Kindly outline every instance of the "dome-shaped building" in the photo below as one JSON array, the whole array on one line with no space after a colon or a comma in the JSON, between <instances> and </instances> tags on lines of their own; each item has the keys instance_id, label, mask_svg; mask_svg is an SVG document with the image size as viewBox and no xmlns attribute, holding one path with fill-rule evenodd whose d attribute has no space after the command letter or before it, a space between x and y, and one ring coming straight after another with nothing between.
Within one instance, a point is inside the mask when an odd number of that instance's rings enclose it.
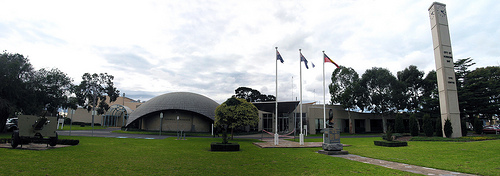
<instances>
[{"instance_id":1,"label":"dome-shaped building","mask_svg":"<svg viewBox=\"0 0 500 176\"><path fill-rule=\"evenodd\" d=\"M167 93L153 98L140 106L128 116L126 128L134 128L144 130L178 131L178 130L194 132L210 132L212 123L214 122L215 116L215 110L219 104L213 100L205 96L199 94L186 92L175 92L171 93ZM159 118L162 112L164 118Z\"/></svg>"}]
</instances>

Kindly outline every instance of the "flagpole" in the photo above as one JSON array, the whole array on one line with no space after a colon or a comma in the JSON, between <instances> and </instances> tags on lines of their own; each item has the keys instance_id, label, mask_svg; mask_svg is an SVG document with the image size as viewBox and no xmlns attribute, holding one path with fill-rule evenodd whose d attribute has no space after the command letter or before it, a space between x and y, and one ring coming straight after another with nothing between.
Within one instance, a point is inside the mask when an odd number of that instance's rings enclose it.
<instances>
[{"instance_id":1,"label":"flagpole","mask_svg":"<svg viewBox=\"0 0 500 176\"><path fill-rule=\"evenodd\" d=\"M323 52L323 98L324 102L323 107L324 125L324 130L326 127L326 101L325 84L325 65L324 58L325 60L324 55L325 55L323 50ZM325 135L323 132L323 143L325 142L324 139Z\"/></svg>"},{"instance_id":2,"label":"flagpole","mask_svg":"<svg viewBox=\"0 0 500 176\"><path fill-rule=\"evenodd\" d=\"M300 70L300 128L299 143L300 145L304 145L304 140L303 127L302 110L302 78L302 69L301 65L302 59L301 60L302 55L301 53L301 49L299 49L300 57L299 55L300 60L299 64Z\"/></svg>"},{"instance_id":3,"label":"flagpole","mask_svg":"<svg viewBox=\"0 0 500 176\"><path fill-rule=\"evenodd\" d=\"M276 58L276 92L275 109L275 130L274 141L274 145L278 145L279 143L278 127L277 123L278 125L278 58ZM275 47L276 51L276 55L278 53L277 48L279 47Z\"/></svg>"}]
</instances>

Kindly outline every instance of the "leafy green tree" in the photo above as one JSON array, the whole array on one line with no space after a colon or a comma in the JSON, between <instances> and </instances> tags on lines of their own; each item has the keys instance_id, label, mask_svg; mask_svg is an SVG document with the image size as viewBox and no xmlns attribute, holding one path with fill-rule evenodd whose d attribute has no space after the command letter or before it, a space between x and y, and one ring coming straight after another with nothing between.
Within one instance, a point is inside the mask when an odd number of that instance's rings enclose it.
<instances>
[{"instance_id":1,"label":"leafy green tree","mask_svg":"<svg viewBox=\"0 0 500 176\"><path fill-rule=\"evenodd\" d=\"M349 125L349 131L352 135L354 132L352 125L353 120L350 112L357 107L361 109L364 108L360 102L360 97L359 81L359 77L355 70L351 68L348 68L341 66L338 68L336 68L332 74L332 79L331 77L332 82L329 86L329 90L331 95L331 102L334 104L339 104L348 111Z\"/></svg>"},{"instance_id":2,"label":"leafy green tree","mask_svg":"<svg viewBox=\"0 0 500 176\"><path fill-rule=\"evenodd\" d=\"M420 99L421 101L421 105L420 112L428 114L433 118L440 118L439 100L439 96L437 82L437 77L436 72L433 70L427 74L422 83L422 88L423 90L422 95Z\"/></svg>"},{"instance_id":3,"label":"leafy green tree","mask_svg":"<svg viewBox=\"0 0 500 176\"><path fill-rule=\"evenodd\" d=\"M223 129L223 142L224 144L228 143L227 138L227 130L229 127L232 131L231 134L233 137L233 129L237 127L249 125L254 126L259 122L258 115L258 109L252 104L241 98L237 98L233 96L217 107L215 111L215 126L219 127L219 128Z\"/></svg>"},{"instance_id":4,"label":"leafy green tree","mask_svg":"<svg viewBox=\"0 0 500 176\"><path fill-rule=\"evenodd\" d=\"M395 132L398 133L404 133L405 129L403 119L401 114L397 114L395 120Z\"/></svg>"},{"instance_id":5,"label":"leafy green tree","mask_svg":"<svg viewBox=\"0 0 500 176\"><path fill-rule=\"evenodd\" d=\"M453 126L452 128L451 120L450 119L446 119L445 121L444 130L445 136L448 138L450 138L453 132Z\"/></svg>"},{"instance_id":6,"label":"leafy green tree","mask_svg":"<svg viewBox=\"0 0 500 176\"><path fill-rule=\"evenodd\" d=\"M249 102L258 102L275 101L276 99L277 98L273 95L268 95L260 93L259 91L251 88L245 87L240 87L235 90L235 97L244 99Z\"/></svg>"},{"instance_id":7,"label":"leafy green tree","mask_svg":"<svg viewBox=\"0 0 500 176\"><path fill-rule=\"evenodd\" d=\"M69 97L72 91L73 83L72 85L73 80L65 73L61 71L56 68L48 70L42 68L36 72L33 76L32 84L34 85L34 89L35 95L37 99L38 105L43 107L39 109L45 109L53 115L57 114L57 110L61 107L66 108L70 106L76 106L69 101Z\"/></svg>"},{"instance_id":8,"label":"leafy green tree","mask_svg":"<svg viewBox=\"0 0 500 176\"><path fill-rule=\"evenodd\" d=\"M418 125L417 121L416 116L417 115L413 114L411 115L410 116L409 121L409 125L411 136L418 136L419 132Z\"/></svg>"},{"instance_id":9,"label":"leafy green tree","mask_svg":"<svg viewBox=\"0 0 500 176\"><path fill-rule=\"evenodd\" d=\"M365 108L371 112L381 114L383 119L383 127L385 133L387 130L387 126L385 116L390 113L396 111L394 95L394 86L399 83L396 78L391 74L389 70L382 68L376 68L376 67L367 70L362 76L360 82L360 87L362 94L362 101Z\"/></svg>"},{"instance_id":10,"label":"leafy green tree","mask_svg":"<svg viewBox=\"0 0 500 176\"><path fill-rule=\"evenodd\" d=\"M477 115L481 115L491 119L496 116L500 115L500 67L496 66L494 67L490 67L478 68L467 75L466 78L467 81L464 87L463 95L460 97L465 97L466 101L462 103L467 105L462 110L468 113L471 118Z\"/></svg>"},{"instance_id":11,"label":"leafy green tree","mask_svg":"<svg viewBox=\"0 0 500 176\"><path fill-rule=\"evenodd\" d=\"M469 58L463 59L458 59L454 64L455 75L456 81L457 91L459 103L460 114L462 118L466 118L466 114L469 118L472 118L476 112L475 113L476 108L473 102L475 100L473 100L475 95L469 91L467 87L468 84L467 75L472 72L468 69L475 64L470 57Z\"/></svg>"},{"instance_id":12,"label":"leafy green tree","mask_svg":"<svg viewBox=\"0 0 500 176\"><path fill-rule=\"evenodd\" d=\"M422 86L423 82L423 78L424 72L418 70L417 66L411 65L407 68L406 68L402 71L397 72L397 79L402 83L404 87L402 92L404 96L400 98L404 101L400 103L407 109L407 110L411 112L415 112L419 109L420 105L420 100L423 89Z\"/></svg>"},{"instance_id":13,"label":"leafy green tree","mask_svg":"<svg viewBox=\"0 0 500 176\"><path fill-rule=\"evenodd\" d=\"M57 69L45 70L47 69L34 70L28 59L20 54L12 54L4 51L0 55L0 124L4 124L6 119L11 116L16 112L24 114L41 115L43 111L47 111L53 114L57 113L59 107L76 106L68 101L68 95L71 93L72 81L66 74ZM2 131L4 126L0 125L0 131Z\"/></svg>"},{"instance_id":14,"label":"leafy green tree","mask_svg":"<svg viewBox=\"0 0 500 176\"><path fill-rule=\"evenodd\" d=\"M432 120L429 114L424 114L423 119L423 126L424 132L427 137L432 137L434 133L434 129L435 127L433 125Z\"/></svg>"},{"instance_id":15,"label":"leafy green tree","mask_svg":"<svg viewBox=\"0 0 500 176\"><path fill-rule=\"evenodd\" d=\"M85 73L82 77L81 83L77 86L76 86L74 91L76 95L78 104L82 106L89 111L96 112L98 115L103 114L109 109L109 105L105 102L106 100L106 95L110 97L110 102L114 102L119 96L119 91L114 86L113 82L114 76L110 75L106 73L94 74ZM94 112L92 115L92 128L94 125Z\"/></svg>"},{"instance_id":16,"label":"leafy green tree","mask_svg":"<svg viewBox=\"0 0 500 176\"><path fill-rule=\"evenodd\" d=\"M28 83L34 71L32 66L27 58L20 54L14 54L4 51L0 55L0 102L3 114L0 117L0 124L5 124L8 117L14 114L14 112L22 112L26 114L35 114L36 110L32 108L29 108L31 103L30 99L33 99L33 93L27 88L32 87ZM4 127L3 125L0 125L0 131L2 131Z\"/></svg>"}]
</instances>

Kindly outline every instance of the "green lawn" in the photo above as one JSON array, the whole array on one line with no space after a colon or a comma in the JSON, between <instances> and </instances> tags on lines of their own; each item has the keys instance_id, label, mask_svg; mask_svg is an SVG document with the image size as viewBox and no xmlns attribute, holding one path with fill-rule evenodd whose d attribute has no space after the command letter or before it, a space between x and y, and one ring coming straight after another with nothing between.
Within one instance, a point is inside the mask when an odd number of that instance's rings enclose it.
<instances>
[{"instance_id":1,"label":"green lawn","mask_svg":"<svg viewBox=\"0 0 500 176\"><path fill-rule=\"evenodd\" d=\"M209 152L210 142L220 142L220 139L208 138L190 138L186 140L175 140L175 138L168 138L163 140L129 139L86 137L74 137L62 136L62 138L80 139L80 144L76 146L42 151L21 150L0 148L1 157L0 164L0 175L394 175L414 175L411 173L403 172L386 168L314 153L320 148L298 148L264 149L256 147L251 143L256 141L241 139L236 141L241 145L241 152Z\"/></svg>"},{"instance_id":2,"label":"green lawn","mask_svg":"<svg viewBox=\"0 0 500 176\"><path fill-rule=\"evenodd\" d=\"M352 146L343 148L350 153L367 157L416 165L459 172L483 175L500 175L500 140L492 140L469 142L441 142L419 141L409 141L407 147L387 147L375 146L373 142L382 138L342 138L340 143L352 145ZM318 142L323 139L309 139L310 142L314 141Z\"/></svg>"},{"instance_id":3,"label":"green lawn","mask_svg":"<svg viewBox=\"0 0 500 176\"><path fill-rule=\"evenodd\" d=\"M262 149L251 144L257 140L240 139L236 140L241 146L241 152L209 152L210 142L220 142L220 139L208 138L188 138L188 140L177 140L170 138L159 140L61 136L64 139L80 139L80 145L43 151L17 150L0 148L0 175L124 175L128 174L137 175L355 175L412 175L414 174L314 153L321 148L274 148ZM471 142L442 142L410 141L409 146L395 148L375 146L372 142L381 138L342 138L342 143L352 145L344 148L352 154L381 159L435 168L482 175L500 175L500 140L494 140ZM9 138L9 134L0 134L0 138ZM306 142L322 141L318 139L306 139Z\"/></svg>"}]
</instances>

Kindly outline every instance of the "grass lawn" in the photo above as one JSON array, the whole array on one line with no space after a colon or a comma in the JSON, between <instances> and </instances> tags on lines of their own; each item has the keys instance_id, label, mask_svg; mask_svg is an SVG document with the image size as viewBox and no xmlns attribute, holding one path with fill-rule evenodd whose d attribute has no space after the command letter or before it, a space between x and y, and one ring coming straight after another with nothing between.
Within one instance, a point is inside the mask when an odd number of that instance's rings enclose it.
<instances>
[{"instance_id":1,"label":"grass lawn","mask_svg":"<svg viewBox=\"0 0 500 176\"><path fill-rule=\"evenodd\" d=\"M220 139L208 138L190 138L186 140L175 140L175 138L168 138L163 140L129 139L64 136L60 138L80 139L80 145L43 151L36 151L0 148L1 157L0 164L1 175L394 175L414 175L414 174L390 169L315 153L320 148L294 148L264 149L256 147L251 143L257 140L240 139L236 140L241 146L241 151L235 152L209 152L211 142L220 142ZM0 135L1 138L9 135Z\"/></svg>"},{"instance_id":2,"label":"grass lawn","mask_svg":"<svg viewBox=\"0 0 500 176\"><path fill-rule=\"evenodd\" d=\"M409 141L407 147L387 147L375 146L373 141L382 139L377 137L375 138L342 138L340 143L352 145L348 147L344 147L349 153L363 156L373 158L410 164L447 170L483 175L500 175L500 140L492 140L469 142L442 142L420 141ZM317 142L322 141L322 139L311 139L306 142Z\"/></svg>"}]
</instances>

